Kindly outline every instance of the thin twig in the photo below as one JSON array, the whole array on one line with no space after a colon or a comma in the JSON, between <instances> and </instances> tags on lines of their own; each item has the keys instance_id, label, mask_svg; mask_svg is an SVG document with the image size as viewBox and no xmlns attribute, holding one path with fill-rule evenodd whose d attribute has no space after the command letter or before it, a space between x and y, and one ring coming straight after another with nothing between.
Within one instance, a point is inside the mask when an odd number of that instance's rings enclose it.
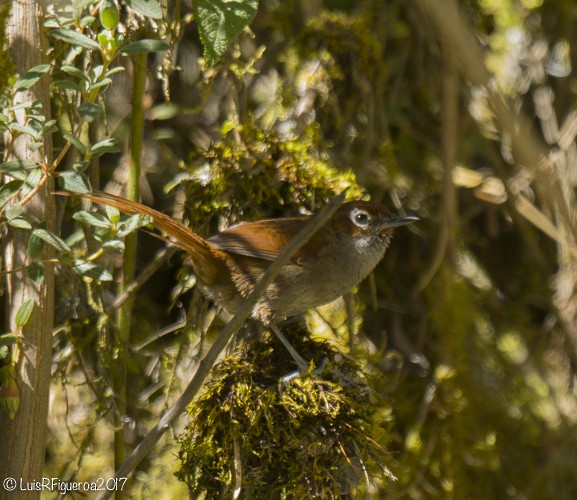
<instances>
[{"instance_id":1,"label":"thin twig","mask_svg":"<svg viewBox=\"0 0 577 500\"><path fill-rule=\"evenodd\" d=\"M174 420L185 411L187 406L197 394L221 352L225 349L231 338L242 326L252 312L255 305L284 266L291 258L328 220L344 202L346 190L330 203L309 222L297 236L293 238L269 267L251 293L243 302L231 320L223 329L201 362L193 378L181 396L167 412L161 417L156 425L136 447L116 472L114 477L119 478L128 477L152 449ZM110 497L114 491L105 491L97 496L97 500L104 500Z\"/></svg>"}]
</instances>

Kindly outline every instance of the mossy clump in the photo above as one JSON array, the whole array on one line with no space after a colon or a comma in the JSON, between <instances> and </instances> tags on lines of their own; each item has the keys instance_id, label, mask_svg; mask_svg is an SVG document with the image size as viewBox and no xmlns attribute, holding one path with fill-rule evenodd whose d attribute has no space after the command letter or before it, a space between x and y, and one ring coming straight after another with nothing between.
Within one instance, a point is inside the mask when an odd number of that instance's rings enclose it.
<instances>
[{"instance_id":1,"label":"mossy clump","mask_svg":"<svg viewBox=\"0 0 577 500\"><path fill-rule=\"evenodd\" d=\"M204 495L208 498L231 498L235 492L243 498L329 498L372 489L375 482L391 481L395 478L386 465L392 459L381 444L391 438L382 424L374 426L372 421L378 407L375 394L369 387L357 364L340 354L326 343L310 339L302 326L285 327L285 334L301 355L317 365L326 364L323 373L298 377L284 383L281 379L296 368L290 357L274 336L266 336L264 340L247 343L235 355L224 360L214 368L213 378L203 395L188 408L189 423L179 439L181 467L176 476L188 484L192 497Z\"/></svg>"},{"instance_id":2,"label":"mossy clump","mask_svg":"<svg viewBox=\"0 0 577 500\"><path fill-rule=\"evenodd\" d=\"M206 226L209 233L215 232L219 226L225 226L242 221L298 215L306 211L317 211L344 189L349 188L347 195L349 199L360 198L362 193L351 170L332 167L326 147L321 138L317 127L309 126L299 134L293 133L282 134L274 130L262 130L251 119L240 125L231 121L224 124L221 131L221 139L212 144L207 151L198 151L186 168L190 174L180 177L173 185L182 184L186 185L187 213L191 226L201 230Z\"/></svg>"}]
</instances>

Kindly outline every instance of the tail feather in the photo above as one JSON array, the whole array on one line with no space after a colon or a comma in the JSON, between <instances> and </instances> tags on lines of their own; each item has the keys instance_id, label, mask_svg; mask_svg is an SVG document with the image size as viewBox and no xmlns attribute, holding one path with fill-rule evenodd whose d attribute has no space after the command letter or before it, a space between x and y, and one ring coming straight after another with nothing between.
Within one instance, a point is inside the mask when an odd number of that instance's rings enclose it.
<instances>
[{"instance_id":1,"label":"tail feather","mask_svg":"<svg viewBox=\"0 0 577 500\"><path fill-rule=\"evenodd\" d=\"M132 201L107 193L87 193L78 195L99 204L108 205L112 206L125 213L132 215L140 214L149 216L153 221L155 227L170 236L174 239L173 243L177 246L198 257L212 256L219 251L208 243L201 237L195 233L190 229L169 216L155 210L142 204ZM68 195L70 193L58 193Z\"/></svg>"}]
</instances>

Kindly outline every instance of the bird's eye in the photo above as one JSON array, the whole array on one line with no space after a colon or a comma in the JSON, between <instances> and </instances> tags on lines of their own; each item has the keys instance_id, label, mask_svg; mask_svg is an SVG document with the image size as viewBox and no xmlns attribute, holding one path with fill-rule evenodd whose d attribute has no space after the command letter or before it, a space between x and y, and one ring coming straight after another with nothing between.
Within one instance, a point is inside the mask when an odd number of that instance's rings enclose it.
<instances>
[{"instance_id":1,"label":"bird's eye","mask_svg":"<svg viewBox=\"0 0 577 500\"><path fill-rule=\"evenodd\" d=\"M363 228L367 226L369 221L369 215L366 211L362 210L356 210L350 215L352 215L352 219L355 225Z\"/></svg>"}]
</instances>

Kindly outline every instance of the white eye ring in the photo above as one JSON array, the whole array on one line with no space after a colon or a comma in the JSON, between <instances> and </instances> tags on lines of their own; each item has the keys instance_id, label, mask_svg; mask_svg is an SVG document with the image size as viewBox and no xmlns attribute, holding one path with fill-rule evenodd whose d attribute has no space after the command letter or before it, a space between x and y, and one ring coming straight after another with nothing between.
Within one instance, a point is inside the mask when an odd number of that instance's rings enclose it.
<instances>
[{"instance_id":1,"label":"white eye ring","mask_svg":"<svg viewBox=\"0 0 577 500\"><path fill-rule=\"evenodd\" d=\"M368 226L370 218L370 214L365 210L354 208L351 213L350 217L352 221L357 227L364 228Z\"/></svg>"}]
</instances>

